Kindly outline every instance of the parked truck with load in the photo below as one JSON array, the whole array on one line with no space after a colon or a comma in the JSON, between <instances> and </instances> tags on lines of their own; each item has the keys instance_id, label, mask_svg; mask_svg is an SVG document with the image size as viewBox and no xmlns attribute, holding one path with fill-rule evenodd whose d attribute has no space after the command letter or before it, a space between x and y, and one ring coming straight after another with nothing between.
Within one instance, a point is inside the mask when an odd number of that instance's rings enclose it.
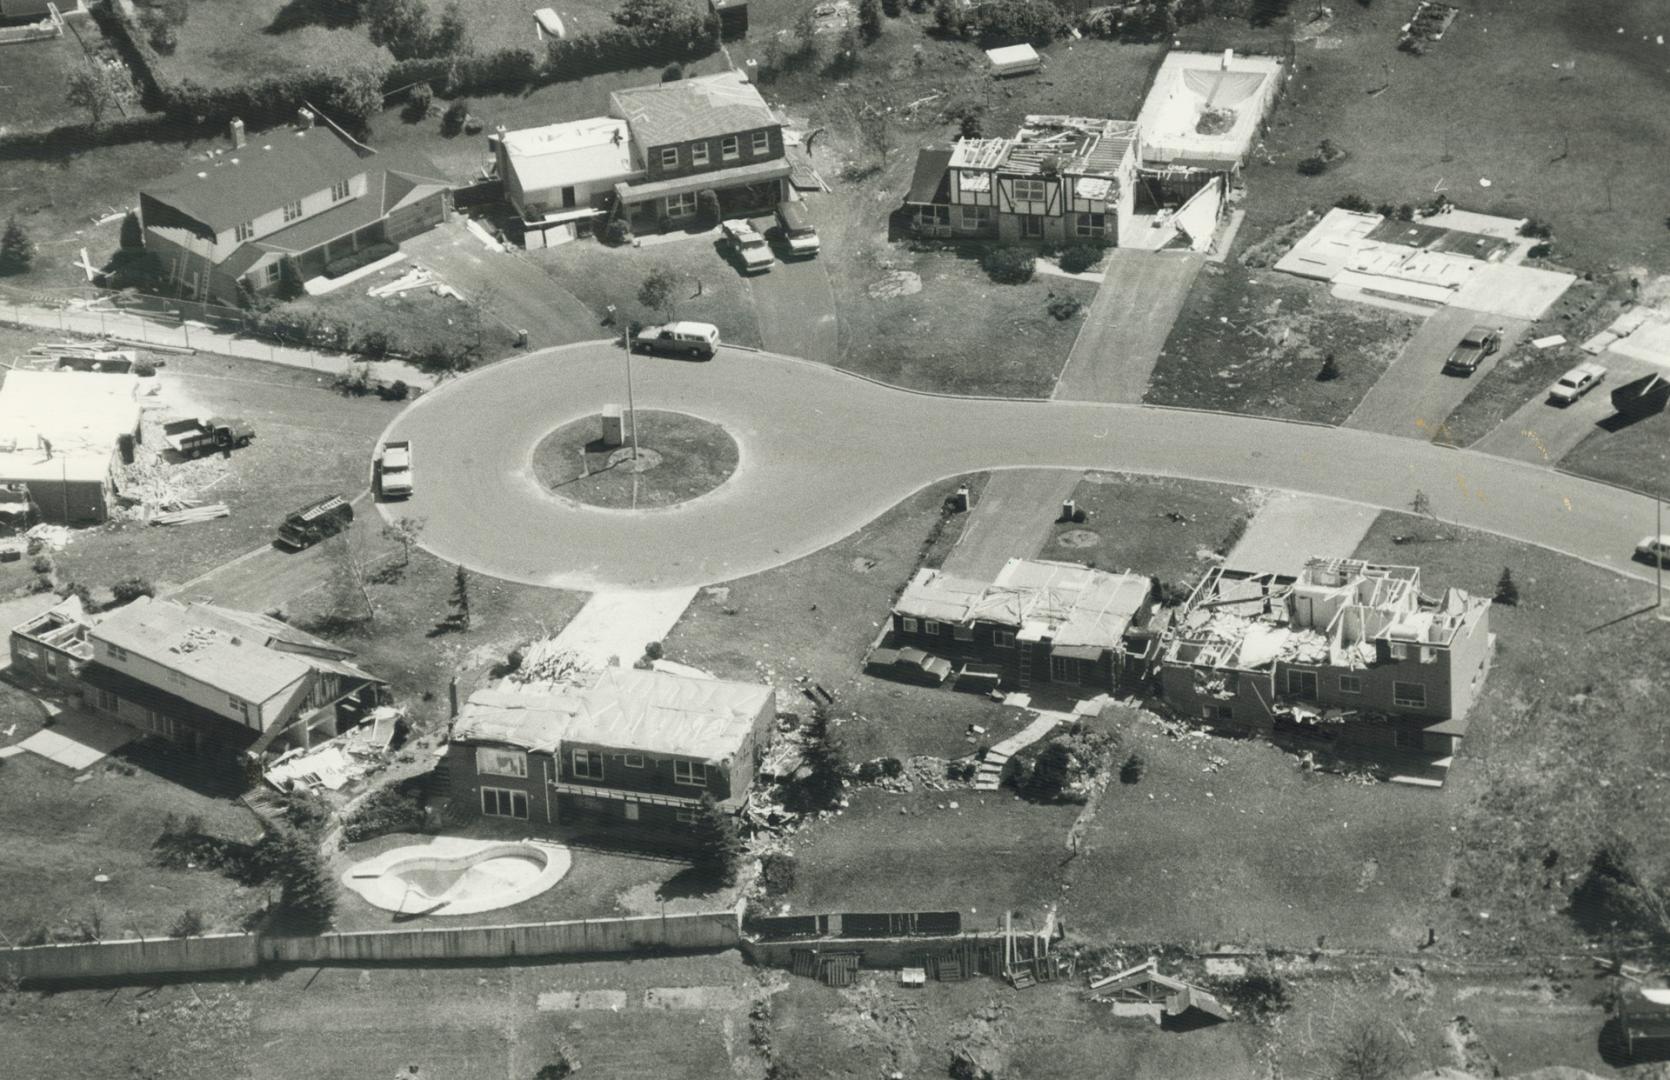
<instances>
[{"instance_id":1,"label":"parked truck with load","mask_svg":"<svg viewBox=\"0 0 1670 1080\"><path fill-rule=\"evenodd\" d=\"M412 494L413 466L411 444L406 440L385 442L378 459L378 473L379 489L384 499L405 498Z\"/></svg>"},{"instance_id":2,"label":"parked truck with load","mask_svg":"<svg viewBox=\"0 0 1670 1080\"><path fill-rule=\"evenodd\" d=\"M278 531L277 542L279 546L293 550L302 550L346 529L353 522L354 514L351 504L342 495L333 495L317 500L286 516Z\"/></svg>"},{"instance_id":3,"label":"parked truck with load","mask_svg":"<svg viewBox=\"0 0 1670 1080\"><path fill-rule=\"evenodd\" d=\"M218 451L248 446L256 436L252 427L242 420L235 418L211 417L207 419L193 418L168 422L163 425L163 439L169 448L186 457L194 457Z\"/></svg>"}]
</instances>

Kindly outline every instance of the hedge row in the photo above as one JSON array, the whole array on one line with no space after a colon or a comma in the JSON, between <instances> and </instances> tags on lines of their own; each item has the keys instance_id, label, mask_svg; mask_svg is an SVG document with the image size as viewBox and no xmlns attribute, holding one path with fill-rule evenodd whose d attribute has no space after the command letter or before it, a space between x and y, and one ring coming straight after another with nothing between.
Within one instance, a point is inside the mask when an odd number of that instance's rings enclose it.
<instances>
[{"instance_id":1,"label":"hedge row","mask_svg":"<svg viewBox=\"0 0 1670 1080\"><path fill-rule=\"evenodd\" d=\"M701 13L692 8L666 21L634 25L615 25L571 38L551 40L548 45L545 69L550 80L577 79L604 72L643 66L658 66L707 56L719 47L721 27L717 15L711 12Z\"/></svg>"}]
</instances>

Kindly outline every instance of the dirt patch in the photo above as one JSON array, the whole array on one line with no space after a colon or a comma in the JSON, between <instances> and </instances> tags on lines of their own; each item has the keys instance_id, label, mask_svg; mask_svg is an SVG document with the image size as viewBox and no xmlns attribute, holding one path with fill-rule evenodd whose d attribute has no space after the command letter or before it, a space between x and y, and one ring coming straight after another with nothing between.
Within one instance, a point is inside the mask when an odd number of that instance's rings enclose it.
<instances>
[{"instance_id":1,"label":"dirt patch","mask_svg":"<svg viewBox=\"0 0 1670 1080\"><path fill-rule=\"evenodd\" d=\"M1403 1000L1425 1002L1431 1000L1434 992L1433 987L1424 970L1418 966L1413 968L1393 967L1389 975L1389 987L1392 996Z\"/></svg>"},{"instance_id":2,"label":"dirt patch","mask_svg":"<svg viewBox=\"0 0 1670 1080\"><path fill-rule=\"evenodd\" d=\"M917 294L922 290L922 279L916 272L904 270L894 270L888 272L881 280L871 284L866 290L872 299L889 299Z\"/></svg>"},{"instance_id":3,"label":"dirt patch","mask_svg":"<svg viewBox=\"0 0 1670 1080\"><path fill-rule=\"evenodd\" d=\"M1357 888L1357 892L1364 892L1375 883L1379 876L1380 866L1378 859L1370 858L1364 862L1360 871Z\"/></svg>"},{"instance_id":4,"label":"dirt patch","mask_svg":"<svg viewBox=\"0 0 1670 1080\"><path fill-rule=\"evenodd\" d=\"M1497 1077L1502 1075L1500 1068L1478 1033L1466 1016L1458 1015L1445 1026L1445 1039L1457 1067L1468 1074L1477 1077Z\"/></svg>"},{"instance_id":5,"label":"dirt patch","mask_svg":"<svg viewBox=\"0 0 1670 1080\"><path fill-rule=\"evenodd\" d=\"M1079 549L1097 546L1101 540L1100 535L1092 530L1080 529L1072 529L1058 535L1056 541L1058 545L1066 547Z\"/></svg>"},{"instance_id":6,"label":"dirt patch","mask_svg":"<svg viewBox=\"0 0 1670 1080\"><path fill-rule=\"evenodd\" d=\"M867 573L873 569L878 565L877 560L868 557L860 556L852 559L851 564L852 571L859 573Z\"/></svg>"},{"instance_id":7,"label":"dirt patch","mask_svg":"<svg viewBox=\"0 0 1670 1080\"><path fill-rule=\"evenodd\" d=\"M720 426L684 414L652 410L637 410L638 446L616 446L598 439L603 420L596 415L569 423L548 435L534 450L532 468L541 485L557 496L594 506L638 509L670 506L704 495L725 482L735 470L739 457L735 441Z\"/></svg>"}]
</instances>

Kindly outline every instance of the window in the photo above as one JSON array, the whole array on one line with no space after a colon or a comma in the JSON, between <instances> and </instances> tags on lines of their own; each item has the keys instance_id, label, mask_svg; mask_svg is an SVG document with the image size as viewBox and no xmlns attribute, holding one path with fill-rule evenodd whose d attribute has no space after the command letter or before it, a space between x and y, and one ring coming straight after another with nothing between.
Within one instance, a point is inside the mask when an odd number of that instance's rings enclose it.
<instances>
[{"instance_id":1,"label":"window","mask_svg":"<svg viewBox=\"0 0 1670 1080\"><path fill-rule=\"evenodd\" d=\"M106 643L106 649L109 657L118 661L125 661L129 658L126 650L120 647Z\"/></svg>"},{"instance_id":2,"label":"window","mask_svg":"<svg viewBox=\"0 0 1670 1080\"><path fill-rule=\"evenodd\" d=\"M666 198L666 210L668 218L681 218L693 216L697 211L697 195L694 191L676 195Z\"/></svg>"},{"instance_id":3,"label":"window","mask_svg":"<svg viewBox=\"0 0 1670 1080\"><path fill-rule=\"evenodd\" d=\"M739 155L739 141L738 136L724 136L721 143L721 154L722 160L728 161L737 159Z\"/></svg>"},{"instance_id":4,"label":"window","mask_svg":"<svg viewBox=\"0 0 1670 1080\"><path fill-rule=\"evenodd\" d=\"M1202 707L1202 719L1208 721L1233 721L1234 717L1233 706L1225 704L1209 704Z\"/></svg>"},{"instance_id":5,"label":"window","mask_svg":"<svg viewBox=\"0 0 1670 1080\"><path fill-rule=\"evenodd\" d=\"M1420 650L1419 658L1421 663L1426 664L1431 664L1437 662L1438 650L1423 645Z\"/></svg>"},{"instance_id":6,"label":"window","mask_svg":"<svg viewBox=\"0 0 1670 1080\"><path fill-rule=\"evenodd\" d=\"M631 768L644 768L644 759L642 755L634 754L626 754L623 759L624 765Z\"/></svg>"},{"instance_id":7,"label":"window","mask_svg":"<svg viewBox=\"0 0 1670 1080\"><path fill-rule=\"evenodd\" d=\"M1042 239L1044 230L1043 219L1040 215L1024 215L1021 219L1021 233L1023 238L1030 239Z\"/></svg>"},{"instance_id":8,"label":"window","mask_svg":"<svg viewBox=\"0 0 1670 1080\"><path fill-rule=\"evenodd\" d=\"M280 280L282 276L282 264L279 260L267 265L264 271L266 284L270 285L277 284Z\"/></svg>"},{"instance_id":9,"label":"window","mask_svg":"<svg viewBox=\"0 0 1670 1080\"><path fill-rule=\"evenodd\" d=\"M252 239L254 232L253 221L246 221L236 226L235 231L235 237L238 242L243 242Z\"/></svg>"},{"instance_id":10,"label":"window","mask_svg":"<svg viewBox=\"0 0 1670 1080\"><path fill-rule=\"evenodd\" d=\"M299 200L288 204L283 207L283 219L286 223L294 221L298 219L302 216L302 204Z\"/></svg>"},{"instance_id":11,"label":"window","mask_svg":"<svg viewBox=\"0 0 1670 1080\"><path fill-rule=\"evenodd\" d=\"M1424 708L1426 704L1426 689L1424 684L1394 681L1393 686L1393 701L1395 705L1414 708Z\"/></svg>"},{"instance_id":12,"label":"window","mask_svg":"<svg viewBox=\"0 0 1670 1080\"><path fill-rule=\"evenodd\" d=\"M691 165L696 166L706 166L709 162L709 146L705 141L691 145Z\"/></svg>"},{"instance_id":13,"label":"window","mask_svg":"<svg viewBox=\"0 0 1670 1080\"><path fill-rule=\"evenodd\" d=\"M529 816L527 793L508 789L489 787L481 787L482 813L486 816L502 817L526 820Z\"/></svg>"},{"instance_id":14,"label":"window","mask_svg":"<svg viewBox=\"0 0 1670 1080\"><path fill-rule=\"evenodd\" d=\"M113 713L119 710L119 699L114 693L100 687L96 692L96 704L99 709Z\"/></svg>"},{"instance_id":15,"label":"window","mask_svg":"<svg viewBox=\"0 0 1670 1080\"><path fill-rule=\"evenodd\" d=\"M151 709L146 709L144 718L147 730L155 734L168 738L174 738L176 731L174 720Z\"/></svg>"},{"instance_id":16,"label":"window","mask_svg":"<svg viewBox=\"0 0 1670 1080\"><path fill-rule=\"evenodd\" d=\"M919 626L917 618L905 616L901 618L901 631L907 633L914 633L918 632Z\"/></svg>"},{"instance_id":17,"label":"window","mask_svg":"<svg viewBox=\"0 0 1670 1080\"><path fill-rule=\"evenodd\" d=\"M955 640L962 641L972 641L974 636L973 629L971 625L958 624L953 626L953 636Z\"/></svg>"},{"instance_id":18,"label":"window","mask_svg":"<svg viewBox=\"0 0 1670 1080\"><path fill-rule=\"evenodd\" d=\"M602 755L598 753L584 750L574 750L572 754L572 770L575 777L599 780L604 779L604 765Z\"/></svg>"},{"instance_id":19,"label":"window","mask_svg":"<svg viewBox=\"0 0 1670 1080\"><path fill-rule=\"evenodd\" d=\"M960 207L961 217L961 227L968 230L984 228L989 225L991 218L991 208L984 206L965 206Z\"/></svg>"},{"instance_id":20,"label":"window","mask_svg":"<svg viewBox=\"0 0 1670 1080\"><path fill-rule=\"evenodd\" d=\"M1394 660L1406 660L1408 657L1408 652L1407 645L1399 642L1390 642L1389 647L1390 656Z\"/></svg>"},{"instance_id":21,"label":"window","mask_svg":"<svg viewBox=\"0 0 1670 1080\"><path fill-rule=\"evenodd\" d=\"M997 629L993 631L993 646L997 648L1013 648L1015 643L1015 635L1013 631L1001 629Z\"/></svg>"},{"instance_id":22,"label":"window","mask_svg":"<svg viewBox=\"0 0 1670 1080\"><path fill-rule=\"evenodd\" d=\"M624 816L625 820L630 821L636 821L640 820L640 807L638 803L628 801L623 804Z\"/></svg>"},{"instance_id":23,"label":"window","mask_svg":"<svg viewBox=\"0 0 1670 1080\"><path fill-rule=\"evenodd\" d=\"M694 824L697 819L697 813L692 809L681 809L675 810L675 817L678 822L684 824Z\"/></svg>"},{"instance_id":24,"label":"window","mask_svg":"<svg viewBox=\"0 0 1670 1080\"><path fill-rule=\"evenodd\" d=\"M1012 191L1014 200L1018 202L1041 202L1047 200L1047 185L1045 181L1033 179L1015 179L1013 183Z\"/></svg>"},{"instance_id":25,"label":"window","mask_svg":"<svg viewBox=\"0 0 1670 1080\"><path fill-rule=\"evenodd\" d=\"M940 634L940 623L936 620L928 619L923 621L923 632L928 635L937 636Z\"/></svg>"},{"instance_id":26,"label":"window","mask_svg":"<svg viewBox=\"0 0 1670 1080\"><path fill-rule=\"evenodd\" d=\"M229 707L232 711L241 712L246 708L245 704L241 699L234 697L229 697Z\"/></svg>"},{"instance_id":27,"label":"window","mask_svg":"<svg viewBox=\"0 0 1670 1080\"><path fill-rule=\"evenodd\" d=\"M333 202L339 202L348 198L351 193L351 186L349 180L343 179L332 184L331 191L331 197Z\"/></svg>"},{"instance_id":28,"label":"window","mask_svg":"<svg viewBox=\"0 0 1670 1080\"><path fill-rule=\"evenodd\" d=\"M1080 661L1076 658L1068 657L1052 656L1050 666L1050 677L1052 681L1064 683L1078 683L1080 679Z\"/></svg>"},{"instance_id":29,"label":"window","mask_svg":"<svg viewBox=\"0 0 1670 1080\"><path fill-rule=\"evenodd\" d=\"M674 775L675 783L690 786L706 786L706 765L700 762L674 761Z\"/></svg>"},{"instance_id":30,"label":"window","mask_svg":"<svg viewBox=\"0 0 1670 1080\"><path fill-rule=\"evenodd\" d=\"M1318 680L1317 673L1313 671L1290 670L1287 673L1287 688L1288 694L1304 700L1316 700L1318 693Z\"/></svg>"},{"instance_id":31,"label":"window","mask_svg":"<svg viewBox=\"0 0 1670 1080\"><path fill-rule=\"evenodd\" d=\"M678 147L663 147L660 151L660 164L663 169L673 169L678 167L679 161Z\"/></svg>"},{"instance_id":32,"label":"window","mask_svg":"<svg viewBox=\"0 0 1670 1080\"><path fill-rule=\"evenodd\" d=\"M1338 681L1338 689L1341 694L1359 695L1362 693L1360 676L1350 675L1340 675Z\"/></svg>"},{"instance_id":33,"label":"window","mask_svg":"<svg viewBox=\"0 0 1670 1080\"><path fill-rule=\"evenodd\" d=\"M913 211L915 228L949 228L951 221L951 206L940 204L938 205L919 205L914 207Z\"/></svg>"},{"instance_id":34,"label":"window","mask_svg":"<svg viewBox=\"0 0 1670 1080\"><path fill-rule=\"evenodd\" d=\"M1088 238L1096 238L1103 236L1105 225L1105 219L1103 214L1097 213L1084 213L1078 215L1075 226L1076 233L1079 237Z\"/></svg>"},{"instance_id":35,"label":"window","mask_svg":"<svg viewBox=\"0 0 1670 1080\"><path fill-rule=\"evenodd\" d=\"M476 766L478 774L523 778L528 776L526 751L491 747L483 746L476 749Z\"/></svg>"},{"instance_id":36,"label":"window","mask_svg":"<svg viewBox=\"0 0 1670 1080\"><path fill-rule=\"evenodd\" d=\"M53 651L47 650L44 655L44 659L45 669L49 675L56 675L58 671L58 657Z\"/></svg>"},{"instance_id":37,"label":"window","mask_svg":"<svg viewBox=\"0 0 1670 1080\"><path fill-rule=\"evenodd\" d=\"M752 154L757 155L764 155L770 152L770 137L768 131L757 131L752 133Z\"/></svg>"}]
</instances>

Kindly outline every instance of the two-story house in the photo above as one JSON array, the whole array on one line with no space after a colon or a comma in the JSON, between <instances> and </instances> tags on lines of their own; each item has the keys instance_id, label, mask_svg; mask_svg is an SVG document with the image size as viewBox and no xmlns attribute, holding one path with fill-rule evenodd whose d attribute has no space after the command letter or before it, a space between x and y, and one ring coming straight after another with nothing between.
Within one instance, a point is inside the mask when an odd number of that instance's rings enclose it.
<instances>
[{"instance_id":1,"label":"two-story house","mask_svg":"<svg viewBox=\"0 0 1670 1080\"><path fill-rule=\"evenodd\" d=\"M949 149L922 149L906 203L914 230L933 236L1047 242L1061 247L1081 240L1099 240L1111 245L1125 244L1134 207L1136 166L1140 156L1140 136L1135 122L1064 116L1031 115L1013 137L961 139Z\"/></svg>"},{"instance_id":2,"label":"two-story house","mask_svg":"<svg viewBox=\"0 0 1670 1080\"><path fill-rule=\"evenodd\" d=\"M432 164L413 156L378 153L356 144L330 126L316 124L310 111L303 109L295 126L244 137L241 121L233 121L232 146L190 166L172 178L140 191L139 209L145 245L165 288L187 299L237 304L247 295L276 290L288 271L300 282L323 275L328 265L377 245L396 244L447 219L451 187Z\"/></svg>"},{"instance_id":3,"label":"two-story house","mask_svg":"<svg viewBox=\"0 0 1670 1080\"><path fill-rule=\"evenodd\" d=\"M1287 744L1356 755L1367 754L1428 781L1442 778L1466 729L1466 718L1487 674L1493 639L1489 629L1489 602L1452 588L1436 599L1422 595L1419 568L1377 565L1350 559L1311 559L1297 577L1214 569L1203 578L1175 619L1161 659L1162 691L1168 705L1180 714L1234 733L1267 735Z\"/></svg>"},{"instance_id":4,"label":"two-story house","mask_svg":"<svg viewBox=\"0 0 1670 1080\"><path fill-rule=\"evenodd\" d=\"M528 248L551 246L547 235L556 228L565 240L575 235L575 226L606 214L614 202L614 184L642 177L642 170L634 164L628 124L617 117L600 117L513 131L500 128L491 139L498 175L504 185L505 197L522 221Z\"/></svg>"},{"instance_id":5,"label":"two-story house","mask_svg":"<svg viewBox=\"0 0 1670 1080\"><path fill-rule=\"evenodd\" d=\"M717 197L720 216L731 217L770 210L782 201L791 166L785 155L781 125L756 88L739 72L730 72L614 92L610 99L610 115L625 120L630 127L632 162L643 178L616 182L617 211L639 233L681 227L700 212L700 194L709 190Z\"/></svg>"},{"instance_id":6,"label":"two-story house","mask_svg":"<svg viewBox=\"0 0 1670 1080\"><path fill-rule=\"evenodd\" d=\"M143 732L204 753L258 755L283 745L310 745L315 737L331 737L362 718L378 701L384 683L347 661L351 653L271 618L211 605L141 598L106 615L86 631L91 653L79 672L86 707Z\"/></svg>"},{"instance_id":7,"label":"two-story house","mask_svg":"<svg viewBox=\"0 0 1670 1080\"><path fill-rule=\"evenodd\" d=\"M1056 561L1010 559L991 583L956 577L935 569L920 569L895 604L879 648L917 648L962 666L964 674L994 678L1000 687L1086 697L1112 692L1139 680L1160 647L1150 578L1132 573L1114 573Z\"/></svg>"},{"instance_id":8,"label":"two-story house","mask_svg":"<svg viewBox=\"0 0 1670 1080\"><path fill-rule=\"evenodd\" d=\"M589 687L563 686L546 690L492 688L474 693L454 722L444 766L453 816L504 819L544 834L580 832L622 842L677 847L705 794L725 808L738 807L755 775L776 714L774 689L767 686L633 669L607 669Z\"/></svg>"}]
</instances>

